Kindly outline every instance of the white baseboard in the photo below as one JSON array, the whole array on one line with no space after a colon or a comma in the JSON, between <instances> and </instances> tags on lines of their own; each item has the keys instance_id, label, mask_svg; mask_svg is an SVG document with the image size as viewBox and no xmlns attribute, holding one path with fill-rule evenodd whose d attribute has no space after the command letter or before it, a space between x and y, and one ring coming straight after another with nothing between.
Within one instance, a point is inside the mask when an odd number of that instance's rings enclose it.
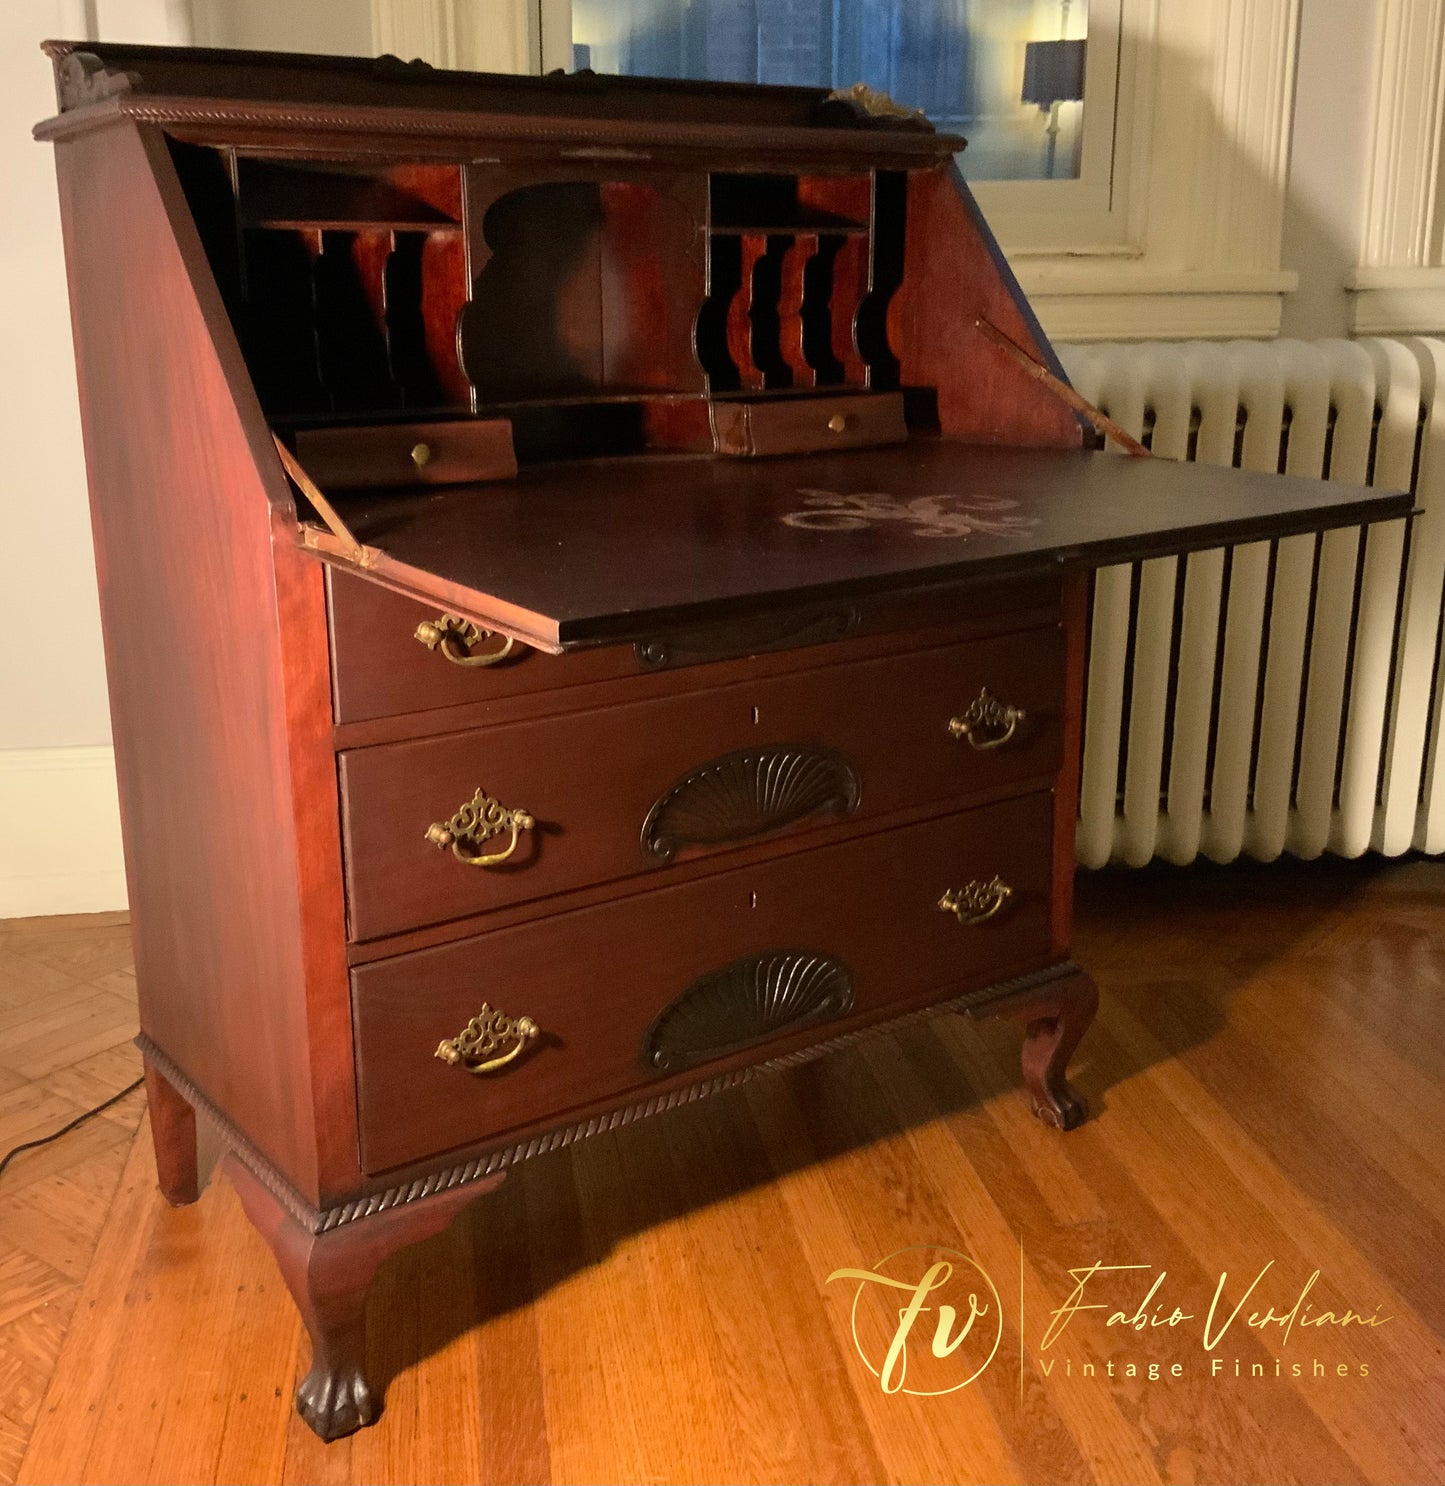
<instances>
[{"instance_id":1,"label":"white baseboard","mask_svg":"<svg viewBox=\"0 0 1445 1486\"><path fill-rule=\"evenodd\" d=\"M127 905L113 750L108 746L0 750L0 918L123 910Z\"/></svg>"}]
</instances>

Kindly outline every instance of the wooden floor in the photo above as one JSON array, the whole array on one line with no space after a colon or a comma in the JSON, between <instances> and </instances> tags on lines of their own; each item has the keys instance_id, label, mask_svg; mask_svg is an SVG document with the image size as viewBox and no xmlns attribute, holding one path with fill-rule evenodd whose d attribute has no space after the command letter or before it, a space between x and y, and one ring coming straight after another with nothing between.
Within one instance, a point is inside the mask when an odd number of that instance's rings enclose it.
<instances>
[{"instance_id":1,"label":"wooden floor","mask_svg":"<svg viewBox=\"0 0 1445 1486\"><path fill-rule=\"evenodd\" d=\"M292 1417L290 1398L307 1344L271 1261L222 1180L185 1211L161 1203L138 1094L54 1146L19 1158L0 1181L0 1478L33 1481L1441 1482L1445 1470L1445 864L1323 864L1110 875L1082 882L1078 952L1103 988L1102 1011L1074 1066L1095 1115L1066 1137L1033 1123L1016 1088L1017 1029L948 1018L532 1162L443 1234L385 1266L369 1310L374 1374L387 1388L378 1426L326 1448ZM126 941L116 920L0 924L0 1150L57 1124L134 1076ZM826 1278L918 1244L964 1251L988 1273L1001 1297L998 1351L974 1382L933 1398L884 1392L853 1344L853 1286ZM1042 1335L1081 1267L1143 1265L1090 1280L1106 1310L1078 1313L1048 1349ZM1299 1324L1324 1310L1388 1318L1374 1327L1248 1325L1267 1305L1285 1313L1318 1269ZM1190 1313L1174 1328L1106 1324L1116 1306L1130 1316L1163 1270L1145 1314ZM1223 1315L1250 1296L1212 1352L1201 1332L1223 1272ZM929 1358L923 1329L909 1350L915 1379L953 1364Z\"/></svg>"}]
</instances>

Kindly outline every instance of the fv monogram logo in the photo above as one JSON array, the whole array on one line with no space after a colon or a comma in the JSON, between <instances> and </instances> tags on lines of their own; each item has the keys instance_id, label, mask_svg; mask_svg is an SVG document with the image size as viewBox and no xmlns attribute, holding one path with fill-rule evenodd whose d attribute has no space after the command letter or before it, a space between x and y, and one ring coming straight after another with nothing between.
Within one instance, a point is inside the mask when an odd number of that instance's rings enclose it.
<instances>
[{"instance_id":1,"label":"fv monogram logo","mask_svg":"<svg viewBox=\"0 0 1445 1486\"><path fill-rule=\"evenodd\" d=\"M931 1396L952 1392L973 1382L992 1361L1002 1337L1002 1306L991 1278L976 1262L960 1252L932 1245L920 1245L896 1251L870 1269L840 1268L828 1276L828 1281L854 1281L857 1286L851 1310L852 1334L861 1359L878 1380L884 1392Z\"/></svg>"}]
</instances>

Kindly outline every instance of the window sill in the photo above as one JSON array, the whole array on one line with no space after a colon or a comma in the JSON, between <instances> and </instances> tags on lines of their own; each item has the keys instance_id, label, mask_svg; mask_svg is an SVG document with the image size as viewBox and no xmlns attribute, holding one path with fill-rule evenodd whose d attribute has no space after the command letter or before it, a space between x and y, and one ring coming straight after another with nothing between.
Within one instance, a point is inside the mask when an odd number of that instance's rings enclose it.
<instances>
[{"instance_id":1,"label":"window sill","mask_svg":"<svg viewBox=\"0 0 1445 1486\"><path fill-rule=\"evenodd\" d=\"M1047 335L1062 341L1157 339L1269 338L1278 335L1283 296L1297 287L1298 276L1289 270L1210 270L1158 269L1139 260L1124 262L1105 257L1084 259L1074 256L1043 258L1018 253L1012 266Z\"/></svg>"},{"instance_id":2,"label":"window sill","mask_svg":"<svg viewBox=\"0 0 1445 1486\"><path fill-rule=\"evenodd\" d=\"M1445 267L1359 267L1346 281L1345 287L1351 297L1351 330L1358 335L1433 334L1445 332Z\"/></svg>"}]
</instances>

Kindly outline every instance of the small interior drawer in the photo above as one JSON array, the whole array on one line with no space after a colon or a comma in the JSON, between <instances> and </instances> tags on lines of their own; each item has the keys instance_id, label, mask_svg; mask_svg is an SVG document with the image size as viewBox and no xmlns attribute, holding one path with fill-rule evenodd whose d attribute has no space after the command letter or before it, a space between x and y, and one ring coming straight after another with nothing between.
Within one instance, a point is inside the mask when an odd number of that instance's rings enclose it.
<instances>
[{"instance_id":1,"label":"small interior drawer","mask_svg":"<svg viewBox=\"0 0 1445 1486\"><path fill-rule=\"evenodd\" d=\"M324 491L379 487L456 484L513 478L517 472L510 421L503 419L458 421L356 425L298 430L295 438L297 459L308 474Z\"/></svg>"},{"instance_id":2,"label":"small interior drawer","mask_svg":"<svg viewBox=\"0 0 1445 1486\"><path fill-rule=\"evenodd\" d=\"M456 1148L566 1123L567 1112L614 1098L646 1099L672 1086L838 1035L855 1026L1047 964L1049 943L1051 795L1042 793L659 890L359 967L351 977L363 1166L373 1173ZM503 1036L489 1057L514 1057L493 1071L476 1073L439 1055L485 1007L513 1018L528 1017L538 1030L530 1040ZM939 900L972 884L974 908L962 918Z\"/></svg>"},{"instance_id":3,"label":"small interior drawer","mask_svg":"<svg viewBox=\"0 0 1445 1486\"><path fill-rule=\"evenodd\" d=\"M339 758L349 915L353 939L367 940L646 873L664 875L671 863L825 829L853 831L890 812L953 802L1017 781L1051 779L1061 758L1061 636L1056 626L769 677L622 705L341 752Z\"/></svg>"},{"instance_id":4,"label":"small interior drawer","mask_svg":"<svg viewBox=\"0 0 1445 1486\"><path fill-rule=\"evenodd\" d=\"M786 397L761 400L717 399L712 410L717 453L738 456L770 456L867 447L903 442L908 438L901 393L853 394L823 397Z\"/></svg>"}]
</instances>

